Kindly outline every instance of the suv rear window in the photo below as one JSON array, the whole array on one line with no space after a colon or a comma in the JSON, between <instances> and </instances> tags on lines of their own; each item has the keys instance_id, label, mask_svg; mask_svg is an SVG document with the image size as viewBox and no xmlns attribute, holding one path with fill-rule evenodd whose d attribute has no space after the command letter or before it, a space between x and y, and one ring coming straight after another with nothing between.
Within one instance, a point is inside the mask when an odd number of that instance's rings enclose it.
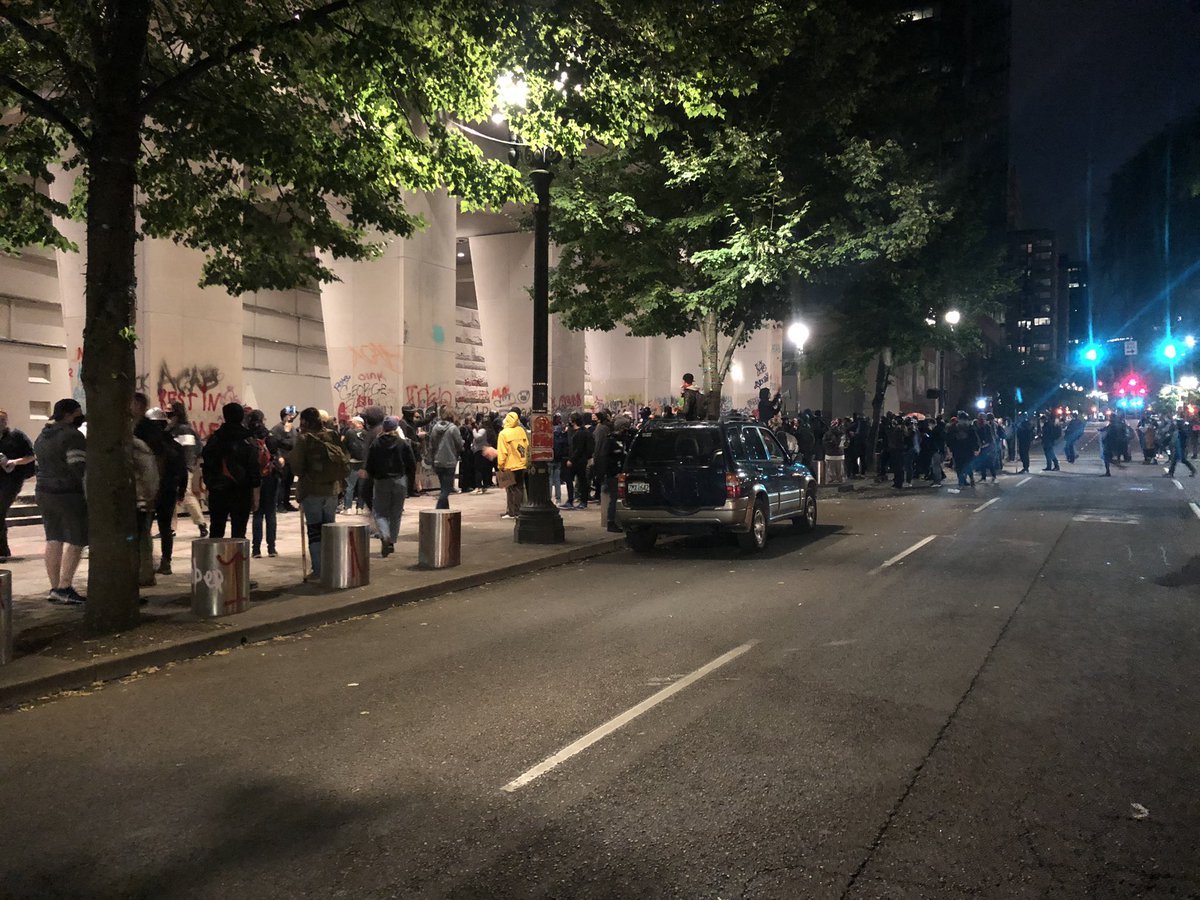
<instances>
[{"instance_id":1,"label":"suv rear window","mask_svg":"<svg viewBox=\"0 0 1200 900\"><path fill-rule=\"evenodd\" d=\"M628 460L630 465L643 465L677 461L696 464L709 464L717 451L723 451L720 431L716 428L657 429L651 428L639 433L630 450Z\"/></svg>"}]
</instances>

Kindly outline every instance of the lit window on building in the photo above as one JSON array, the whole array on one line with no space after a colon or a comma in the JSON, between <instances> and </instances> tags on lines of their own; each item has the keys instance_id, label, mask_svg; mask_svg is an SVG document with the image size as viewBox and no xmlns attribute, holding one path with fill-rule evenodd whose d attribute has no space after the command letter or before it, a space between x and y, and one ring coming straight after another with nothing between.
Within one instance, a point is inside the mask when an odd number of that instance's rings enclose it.
<instances>
[{"instance_id":1,"label":"lit window on building","mask_svg":"<svg viewBox=\"0 0 1200 900\"><path fill-rule=\"evenodd\" d=\"M935 12L933 6L923 6L911 8L901 13L899 17L900 21L913 22L930 19L934 17Z\"/></svg>"}]
</instances>

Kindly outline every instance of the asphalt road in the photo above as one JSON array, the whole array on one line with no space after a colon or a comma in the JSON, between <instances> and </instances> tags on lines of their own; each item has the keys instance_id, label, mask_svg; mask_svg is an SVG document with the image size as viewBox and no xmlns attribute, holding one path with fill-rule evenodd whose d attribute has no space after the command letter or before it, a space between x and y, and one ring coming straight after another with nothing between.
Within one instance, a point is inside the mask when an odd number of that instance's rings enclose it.
<instances>
[{"instance_id":1,"label":"asphalt road","mask_svg":"<svg viewBox=\"0 0 1200 900\"><path fill-rule=\"evenodd\" d=\"M1198 623L1200 479L1167 480L1160 468L1133 465L1106 479L1091 457L1059 473L1012 476L960 493L913 490L874 500L823 498L815 536L776 531L765 554L749 556L721 541L666 546L647 557L620 553L204 659L0 716L0 896L361 897L1063 897L1200 896L1200 627Z\"/></svg>"}]
</instances>

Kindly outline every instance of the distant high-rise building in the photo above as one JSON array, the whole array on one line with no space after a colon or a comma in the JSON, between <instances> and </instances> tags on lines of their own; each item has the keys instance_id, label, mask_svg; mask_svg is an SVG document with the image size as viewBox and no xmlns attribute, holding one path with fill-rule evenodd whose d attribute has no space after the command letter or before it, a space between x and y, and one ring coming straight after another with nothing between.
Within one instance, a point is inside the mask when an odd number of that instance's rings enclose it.
<instances>
[{"instance_id":1,"label":"distant high-rise building","mask_svg":"<svg viewBox=\"0 0 1200 900\"><path fill-rule=\"evenodd\" d=\"M1012 232L1009 236L1009 258L1018 276L1018 285L1006 308L1006 338L1010 349L1030 359L1052 361L1060 358L1059 328L1060 324L1059 269L1055 235L1053 231L1039 229Z\"/></svg>"},{"instance_id":2,"label":"distant high-rise building","mask_svg":"<svg viewBox=\"0 0 1200 900\"><path fill-rule=\"evenodd\" d=\"M1089 329L1089 278L1087 265L1083 261L1071 259L1064 253L1060 258L1060 295L1065 295L1065 301L1060 312L1060 356L1086 344L1092 339Z\"/></svg>"}]
</instances>

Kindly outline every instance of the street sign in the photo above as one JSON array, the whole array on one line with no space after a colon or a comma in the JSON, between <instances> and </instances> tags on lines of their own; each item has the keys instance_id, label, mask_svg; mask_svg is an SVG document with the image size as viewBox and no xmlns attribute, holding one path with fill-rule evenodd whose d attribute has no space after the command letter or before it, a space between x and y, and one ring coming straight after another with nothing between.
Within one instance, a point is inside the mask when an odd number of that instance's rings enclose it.
<instances>
[{"instance_id":1,"label":"street sign","mask_svg":"<svg viewBox=\"0 0 1200 900\"><path fill-rule=\"evenodd\" d=\"M551 416L544 414L534 414L532 420L531 462L548 462L553 460L553 422Z\"/></svg>"},{"instance_id":2,"label":"street sign","mask_svg":"<svg viewBox=\"0 0 1200 900\"><path fill-rule=\"evenodd\" d=\"M1135 340L1129 340L1124 343L1124 354L1127 356L1136 356L1138 353L1138 342Z\"/></svg>"}]
</instances>

